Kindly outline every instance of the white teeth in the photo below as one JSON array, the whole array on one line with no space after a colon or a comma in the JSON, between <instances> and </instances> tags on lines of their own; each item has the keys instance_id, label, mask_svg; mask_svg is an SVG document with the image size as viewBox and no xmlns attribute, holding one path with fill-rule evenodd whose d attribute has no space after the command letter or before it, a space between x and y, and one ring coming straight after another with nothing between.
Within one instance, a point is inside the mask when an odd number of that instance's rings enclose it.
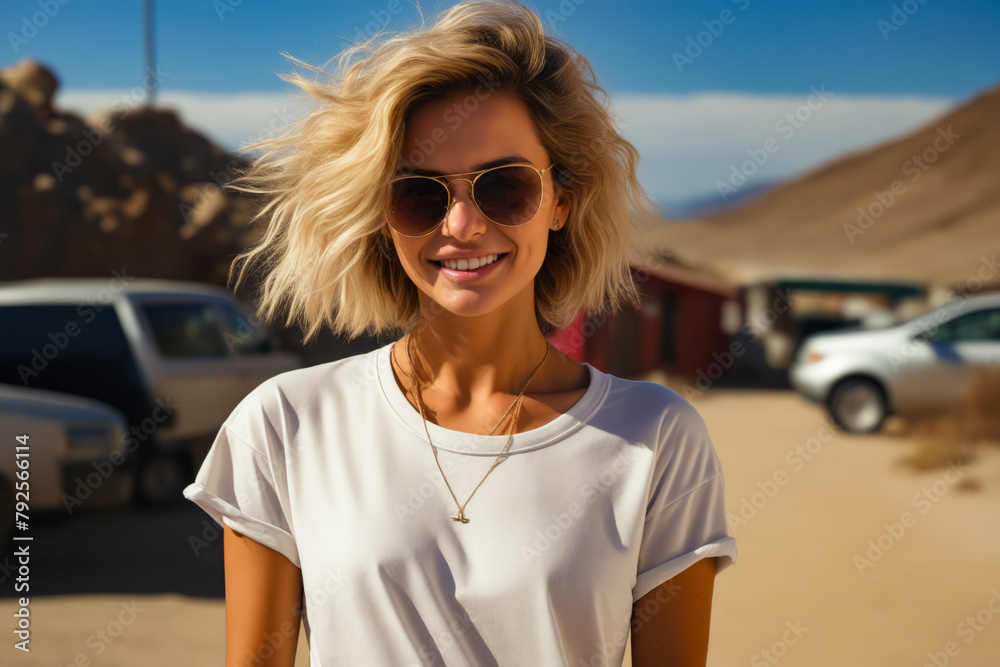
<instances>
[{"instance_id":1,"label":"white teeth","mask_svg":"<svg viewBox=\"0 0 1000 667\"><path fill-rule=\"evenodd\" d=\"M500 257L497 253L483 257L466 259L449 259L439 260L444 267L454 270L471 270L476 269L494 262Z\"/></svg>"}]
</instances>

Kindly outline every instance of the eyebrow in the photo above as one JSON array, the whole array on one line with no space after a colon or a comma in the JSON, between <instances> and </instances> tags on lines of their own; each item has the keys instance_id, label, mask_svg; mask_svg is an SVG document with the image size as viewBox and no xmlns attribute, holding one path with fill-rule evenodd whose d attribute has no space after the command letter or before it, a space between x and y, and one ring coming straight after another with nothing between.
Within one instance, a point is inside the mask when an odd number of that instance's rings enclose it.
<instances>
[{"instance_id":1,"label":"eyebrow","mask_svg":"<svg viewBox=\"0 0 1000 667\"><path fill-rule=\"evenodd\" d=\"M531 161L521 156L513 155L515 156L506 156L486 162L475 165L470 171L479 171L508 164L533 164ZM447 175L443 172L417 168L409 169L405 167L401 167L396 172L395 176L409 175L432 176L440 176Z\"/></svg>"}]
</instances>

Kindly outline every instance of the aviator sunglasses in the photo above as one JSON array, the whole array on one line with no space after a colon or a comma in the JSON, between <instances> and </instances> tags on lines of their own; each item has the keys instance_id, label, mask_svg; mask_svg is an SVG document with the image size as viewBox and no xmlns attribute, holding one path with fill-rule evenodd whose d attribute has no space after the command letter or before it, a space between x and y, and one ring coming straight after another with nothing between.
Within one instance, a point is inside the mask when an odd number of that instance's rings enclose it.
<instances>
[{"instance_id":1,"label":"aviator sunglasses","mask_svg":"<svg viewBox=\"0 0 1000 667\"><path fill-rule=\"evenodd\" d=\"M449 182L459 180L470 181L470 197L482 214L491 221L504 226L519 226L532 219L540 206L543 189L542 175L552 167L554 163L540 170L531 165L519 164L504 165L478 171L436 176L411 175L394 178L391 182L391 204L389 222L393 229L403 236L422 237L434 232L444 221L451 207L452 197Z\"/></svg>"}]
</instances>

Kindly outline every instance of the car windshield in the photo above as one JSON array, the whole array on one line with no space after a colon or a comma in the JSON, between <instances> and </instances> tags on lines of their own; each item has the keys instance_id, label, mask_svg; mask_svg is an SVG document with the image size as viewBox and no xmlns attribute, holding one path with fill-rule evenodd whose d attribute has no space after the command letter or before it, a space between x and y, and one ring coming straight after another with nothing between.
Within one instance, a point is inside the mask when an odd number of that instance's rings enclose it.
<instances>
[{"instance_id":1,"label":"car windshield","mask_svg":"<svg viewBox=\"0 0 1000 667\"><path fill-rule=\"evenodd\" d=\"M943 323L953 319L966 312L970 312L977 309L974 304L970 304L970 299L959 299L904 321L899 322L896 326L911 328L913 333L922 332L933 332Z\"/></svg>"}]
</instances>

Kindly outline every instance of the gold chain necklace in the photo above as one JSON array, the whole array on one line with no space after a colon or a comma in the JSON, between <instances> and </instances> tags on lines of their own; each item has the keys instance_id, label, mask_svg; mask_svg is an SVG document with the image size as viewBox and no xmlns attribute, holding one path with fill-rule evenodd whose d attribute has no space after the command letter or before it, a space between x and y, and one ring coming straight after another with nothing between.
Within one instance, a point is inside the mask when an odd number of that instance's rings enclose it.
<instances>
[{"instance_id":1,"label":"gold chain necklace","mask_svg":"<svg viewBox=\"0 0 1000 667\"><path fill-rule=\"evenodd\" d=\"M407 338L407 342L404 347L410 367L410 376L411 384L424 427L427 438L432 450L437 466L458 509L456 516L449 517L454 521L467 524L470 520L464 516L464 510L467 505L483 482L498 464L512 441L513 434L523 401L523 396L528 386L542 366L547 357L550 345L546 341L546 350L541 361L529 378L514 401L490 432L492 434L512 408L516 407L509 431L507 441L484 476L476 486L464 504L459 503L444 473L439 461L436 448L432 442L423 408L423 404L420 395L420 387L410 353L410 338Z\"/></svg>"}]
</instances>

